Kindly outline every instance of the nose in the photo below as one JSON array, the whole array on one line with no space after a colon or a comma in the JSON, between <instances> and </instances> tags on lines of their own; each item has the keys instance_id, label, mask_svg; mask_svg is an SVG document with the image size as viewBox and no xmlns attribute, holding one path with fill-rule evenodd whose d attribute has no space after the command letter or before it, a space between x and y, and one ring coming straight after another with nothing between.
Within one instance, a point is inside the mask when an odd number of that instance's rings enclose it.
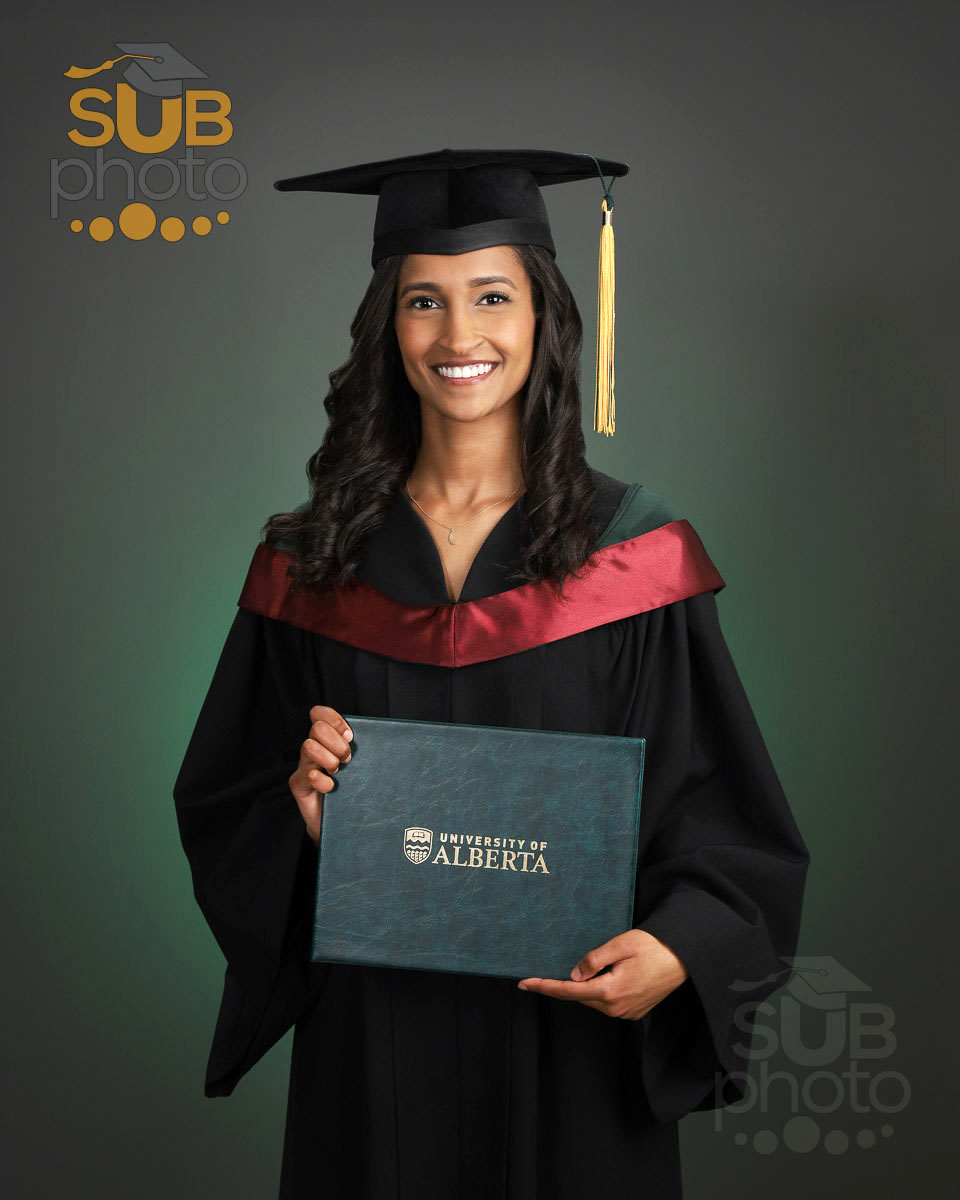
<instances>
[{"instance_id":1,"label":"nose","mask_svg":"<svg viewBox=\"0 0 960 1200\"><path fill-rule=\"evenodd\" d=\"M453 356L466 356L478 342L470 304L449 303L447 307L446 315L441 332L440 340L444 348Z\"/></svg>"}]
</instances>

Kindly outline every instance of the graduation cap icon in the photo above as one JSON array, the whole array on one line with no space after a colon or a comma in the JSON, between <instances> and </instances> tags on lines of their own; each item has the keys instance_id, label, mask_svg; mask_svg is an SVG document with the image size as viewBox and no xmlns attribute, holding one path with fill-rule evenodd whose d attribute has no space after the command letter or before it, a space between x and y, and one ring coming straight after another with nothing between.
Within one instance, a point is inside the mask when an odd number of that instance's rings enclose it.
<instances>
[{"instance_id":1,"label":"graduation cap icon","mask_svg":"<svg viewBox=\"0 0 960 1200\"><path fill-rule=\"evenodd\" d=\"M785 983L787 990L805 1005L827 1011L839 1010L846 1006L848 993L872 991L871 987L856 976L833 957L826 956L783 956L782 961L792 967L792 971ZM734 990L749 990L756 987L759 982L773 981L774 976L767 976L766 980L751 982L737 980L733 986Z\"/></svg>"},{"instance_id":2,"label":"graduation cap icon","mask_svg":"<svg viewBox=\"0 0 960 1200\"><path fill-rule=\"evenodd\" d=\"M171 45L164 42L150 43L116 43L119 49L136 57L127 67L123 74L124 79L133 87L142 92L159 97L175 97L183 94L183 80L196 79L205 79L209 76L197 67Z\"/></svg>"},{"instance_id":3,"label":"graduation cap icon","mask_svg":"<svg viewBox=\"0 0 960 1200\"><path fill-rule=\"evenodd\" d=\"M786 960L794 967L787 988L798 1000L809 1006L824 1010L836 1010L846 1006L848 994L852 992L869 992L873 989L831 956L798 956Z\"/></svg>"},{"instance_id":4,"label":"graduation cap icon","mask_svg":"<svg viewBox=\"0 0 960 1200\"><path fill-rule=\"evenodd\" d=\"M207 74L194 65L169 43L158 42L154 43L115 43L125 53L114 59L106 60L97 67L89 68L72 66L63 74L69 78L85 78L111 68L126 58L133 59L122 74L131 86L142 92L160 97L177 97L183 94L183 80L190 79L208 78Z\"/></svg>"}]
</instances>

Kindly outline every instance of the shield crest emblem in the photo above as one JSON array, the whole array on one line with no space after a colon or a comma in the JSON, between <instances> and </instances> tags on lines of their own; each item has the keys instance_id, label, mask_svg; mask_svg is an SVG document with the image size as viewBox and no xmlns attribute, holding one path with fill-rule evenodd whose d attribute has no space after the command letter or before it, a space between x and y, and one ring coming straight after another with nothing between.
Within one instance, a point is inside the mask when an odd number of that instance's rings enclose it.
<instances>
[{"instance_id":1,"label":"shield crest emblem","mask_svg":"<svg viewBox=\"0 0 960 1200\"><path fill-rule=\"evenodd\" d=\"M422 863L429 857L432 847L432 830L422 827L407 827L404 832L404 853L410 861L416 864Z\"/></svg>"}]
</instances>

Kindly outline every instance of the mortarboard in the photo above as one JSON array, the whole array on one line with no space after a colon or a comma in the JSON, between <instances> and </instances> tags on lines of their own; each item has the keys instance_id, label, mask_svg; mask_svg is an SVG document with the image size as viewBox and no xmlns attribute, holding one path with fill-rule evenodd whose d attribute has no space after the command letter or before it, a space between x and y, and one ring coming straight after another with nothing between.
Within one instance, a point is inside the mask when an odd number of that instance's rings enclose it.
<instances>
[{"instance_id":1,"label":"mortarboard","mask_svg":"<svg viewBox=\"0 0 960 1200\"><path fill-rule=\"evenodd\" d=\"M788 990L802 1002L811 1007L829 1011L842 1009L847 1005L847 993L873 990L831 955L821 956L781 956L781 960L793 969L787 981ZM751 991L764 982L773 982L782 972L777 971L759 980L736 980L730 987L736 991Z\"/></svg>"},{"instance_id":2,"label":"mortarboard","mask_svg":"<svg viewBox=\"0 0 960 1200\"><path fill-rule=\"evenodd\" d=\"M63 74L70 78L85 78L109 69L126 58L134 60L123 70L123 76L131 86L144 93L164 98L178 97L184 93L183 82L188 79L208 78L207 74L188 60L170 44L165 42L145 43L132 43L114 43L124 54L114 59L105 61L97 67L87 68L72 66Z\"/></svg>"},{"instance_id":3,"label":"mortarboard","mask_svg":"<svg viewBox=\"0 0 960 1200\"><path fill-rule=\"evenodd\" d=\"M838 1010L847 1007L849 993L869 991L873 989L832 956L799 956L785 958L786 962L792 965L793 973L789 980L788 990L808 1006L825 1010Z\"/></svg>"},{"instance_id":4,"label":"mortarboard","mask_svg":"<svg viewBox=\"0 0 960 1200\"><path fill-rule=\"evenodd\" d=\"M130 64L124 72L124 77L130 85L148 94L163 97L175 97L183 94L183 80L208 78L207 74L193 64L168 43L153 43L116 43L118 48L135 56L138 60Z\"/></svg>"},{"instance_id":5,"label":"mortarboard","mask_svg":"<svg viewBox=\"0 0 960 1200\"><path fill-rule=\"evenodd\" d=\"M546 185L579 181L599 176L603 190L597 309L598 329L594 429L612 436L615 426L614 377L614 246L612 220L613 200L603 174L619 177L629 171L627 164L586 154L527 149L473 150L444 150L361 164L276 180L273 186L282 191L319 191L378 196L371 261L374 266L384 256L403 253L458 254L501 243L543 245L555 256L556 250L540 188Z\"/></svg>"}]
</instances>

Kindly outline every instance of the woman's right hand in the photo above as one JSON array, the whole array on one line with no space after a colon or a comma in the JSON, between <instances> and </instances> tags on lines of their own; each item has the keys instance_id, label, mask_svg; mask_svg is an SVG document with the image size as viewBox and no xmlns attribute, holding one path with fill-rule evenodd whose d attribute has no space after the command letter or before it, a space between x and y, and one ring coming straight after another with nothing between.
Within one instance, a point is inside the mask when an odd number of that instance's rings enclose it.
<instances>
[{"instance_id":1,"label":"woman's right hand","mask_svg":"<svg viewBox=\"0 0 960 1200\"><path fill-rule=\"evenodd\" d=\"M348 742L353 735L343 717L334 708L317 704L308 711L311 724L308 736L302 744L298 768L289 778L290 789L299 807L312 842L318 846L322 816L323 793L331 791L335 785L332 776L337 771L340 763L349 761L352 755Z\"/></svg>"}]
</instances>

